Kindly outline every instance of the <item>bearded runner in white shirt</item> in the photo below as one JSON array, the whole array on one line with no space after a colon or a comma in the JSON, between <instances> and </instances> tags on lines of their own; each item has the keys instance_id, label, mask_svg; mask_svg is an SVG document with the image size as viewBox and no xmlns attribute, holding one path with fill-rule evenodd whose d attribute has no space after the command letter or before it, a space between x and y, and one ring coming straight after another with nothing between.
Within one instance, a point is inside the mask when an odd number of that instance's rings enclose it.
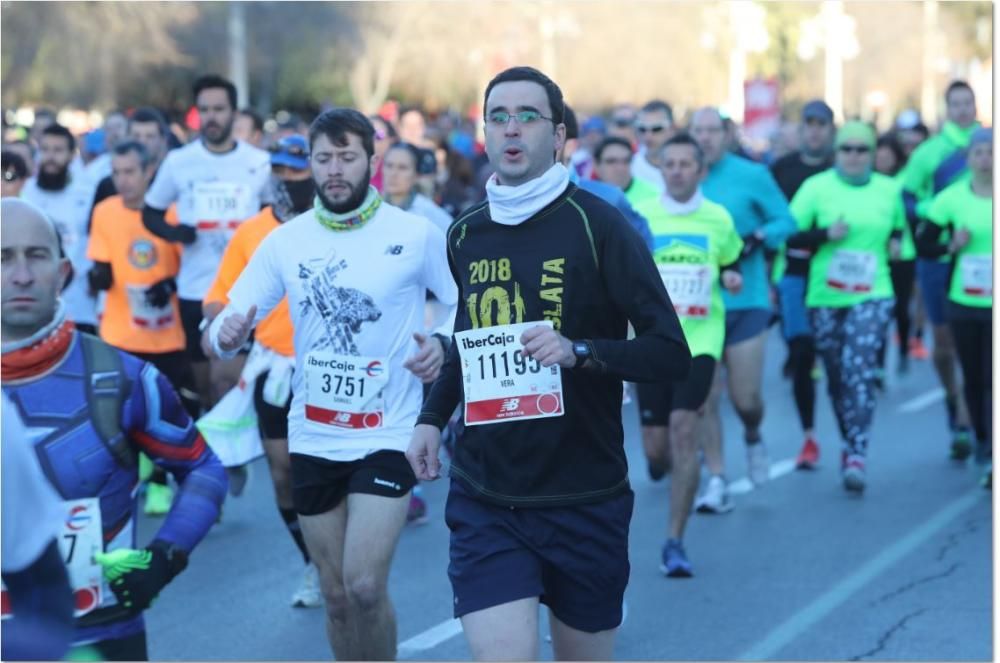
<instances>
[{"instance_id":1,"label":"bearded runner in white shirt","mask_svg":"<svg viewBox=\"0 0 1000 663\"><path fill-rule=\"evenodd\" d=\"M194 95L201 125L201 139L169 153L162 163L155 179L146 194L142 217L145 228L162 239L185 244L176 284L188 355L191 359L204 406L208 408L235 384L242 366L242 361L224 365L213 361L210 375L206 357L200 346L202 315L202 301L212 283L228 242L239 225L260 211L271 174L269 153L232 138L232 128L236 113L237 90L229 80L213 75L201 77L194 85ZM164 220L165 211L176 201L180 225L170 225Z\"/></svg>"},{"instance_id":2,"label":"bearded runner in white shirt","mask_svg":"<svg viewBox=\"0 0 1000 663\"><path fill-rule=\"evenodd\" d=\"M315 208L274 229L262 242L229 293L229 305L210 325L211 346L219 356L232 356L248 338L252 326L288 295L296 354L289 433L294 503L309 551L318 568L327 608L327 631L337 660L391 660L396 654L396 619L387 592L388 571L416 478L404 455L422 400L422 383L434 380L443 362L446 339L437 334L429 338L422 333L426 290L432 291L454 317L458 293L446 258L444 234L429 221L384 203L370 183L374 129L365 115L351 109L335 109L318 116L310 130L310 160L317 193Z\"/></svg>"},{"instance_id":3,"label":"bearded runner in white shirt","mask_svg":"<svg viewBox=\"0 0 1000 663\"><path fill-rule=\"evenodd\" d=\"M41 154L37 176L28 180L21 193L22 198L38 207L54 224L61 238L63 249L73 268L72 278L62 294L68 318L73 321L79 330L97 336L96 298L88 285L86 275L92 265L86 254L89 231L88 225L89 205L93 195L93 189L82 175L73 175L70 166L76 147L76 140L68 129L58 124L52 124L42 131L40 140Z\"/></svg>"}]
</instances>

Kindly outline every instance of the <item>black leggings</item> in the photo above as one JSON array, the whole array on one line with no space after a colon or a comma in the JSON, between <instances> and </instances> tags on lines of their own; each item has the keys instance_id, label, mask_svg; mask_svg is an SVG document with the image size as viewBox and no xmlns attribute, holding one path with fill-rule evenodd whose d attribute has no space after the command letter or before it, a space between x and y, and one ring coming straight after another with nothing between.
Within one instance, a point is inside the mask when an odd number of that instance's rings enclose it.
<instances>
[{"instance_id":1,"label":"black leggings","mask_svg":"<svg viewBox=\"0 0 1000 663\"><path fill-rule=\"evenodd\" d=\"M992 366L992 321L989 315L991 311L987 309L984 316L972 318L962 317L950 317L949 320L964 378L964 394L977 438L981 443L991 440Z\"/></svg>"},{"instance_id":2,"label":"black leggings","mask_svg":"<svg viewBox=\"0 0 1000 663\"><path fill-rule=\"evenodd\" d=\"M793 392L797 410L803 430L811 430L814 425L814 415L816 396L815 382L812 375L816 358L815 342L811 336L798 336L788 341L789 351L789 364L793 385Z\"/></svg>"},{"instance_id":3,"label":"black leggings","mask_svg":"<svg viewBox=\"0 0 1000 663\"><path fill-rule=\"evenodd\" d=\"M915 283L916 265L915 259L905 261L893 261L889 262L891 279L895 296L894 315L899 342L900 358L906 357L908 352L911 319L910 312L911 299ZM878 362L880 366L885 367L886 345L885 339L879 350Z\"/></svg>"}]
</instances>

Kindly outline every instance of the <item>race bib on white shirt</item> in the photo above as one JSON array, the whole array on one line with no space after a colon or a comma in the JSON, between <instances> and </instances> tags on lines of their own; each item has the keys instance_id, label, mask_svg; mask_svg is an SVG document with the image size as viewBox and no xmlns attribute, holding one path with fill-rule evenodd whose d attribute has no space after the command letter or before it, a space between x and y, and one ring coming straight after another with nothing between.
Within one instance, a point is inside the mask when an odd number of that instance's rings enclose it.
<instances>
[{"instance_id":1,"label":"race bib on white shirt","mask_svg":"<svg viewBox=\"0 0 1000 663\"><path fill-rule=\"evenodd\" d=\"M524 331L539 325L552 326L551 321L535 321L524 323L498 326L459 332L455 334L462 366L466 425L480 425L522 420L563 416L564 407L560 366L556 365L544 368L539 361L525 356L520 338Z\"/></svg>"},{"instance_id":2,"label":"race bib on white shirt","mask_svg":"<svg viewBox=\"0 0 1000 663\"><path fill-rule=\"evenodd\" d=\"M708 317L711 303L712 285L712 271L707 265L687 264L658 264L658 268L661 278L673 304L676 313L680 316L691 318L700 319Z\"/></svg>"},{"instance_id":3,"label":"race bib on white shirt","mask_svg":"<svg viewBox=\"0 0 1000 663\"><path fill-rule=\"evenodd\" d=\"M228 229L228 222L236 222L236 228L241 221L254 215L256 211L252 205L253 198L249 186L240 182L212 181L194 183L194 212L199 230L209 230Z\"/></svg>"},{"instance_id":4,"label":"race bib on white shirt","mask_svg":"<svg viewBox=\"0 0 1000 663\"><path fill-rule=\"evenodd\" d=\"M96 554L103 551L103 533L99 498L86 498L77 500L63 502L66 516L59 533L58 546L66 567L75 602L74 616L78 618L96 609L101 605L103 592L103 568L94 558ZM14 616L13 608L5 587L2 593L2 618L7 619Z\"/></svg>"},{"instance_id":5,"label":"race bib on white shirt","mask_svg":"<svg viewBox=\"0 0 1000 663\"><path fill-rule=\"evenodd\" d=\"M317 351L308 353L303 364L306 390L305 419L310 423L336 428L359 429L382 428L385 416L383 390L389 382L389 363L387 358L343 355L330 352Z\"/></svg>"},{"instance_id":6,"label":"race bib on white shirt","mask_svg":"<svg viewBox=\"0 0 1000 663\"><path fill-rule=\"evenodd\" d=\"M876 255L870 252L840 249L835 251L828 266L826 281L827 286L834 290L851 293L866 293L871 291L875 281L877 266Z\"/></svg>"},{"instance_id":7,"label":"race bib on white shirt","mask_svg":"<svg viewBox=\"0 0 1000 663\"><path fill-rule=\"evenodd\" d=\"M148 330L159 330L172 327L175 323L174 310L170 302L164 307L156 307L147 303L145 294L148 286L136 285L127 285L126 289L129 305L132 325L138 328Z\"/></svg>"},{"instance_id":8,"label":"race bib on white shirt","mask_svg":"<svg viewBox=\"0 0 1000 663\"><path fill-rule=\"evenodd\" d=\"M992 255L964 255L959 262L962 281L962 286L964 294L977 297L992 297L993 292L992 275Z\"/></svg>"}]
</instances>

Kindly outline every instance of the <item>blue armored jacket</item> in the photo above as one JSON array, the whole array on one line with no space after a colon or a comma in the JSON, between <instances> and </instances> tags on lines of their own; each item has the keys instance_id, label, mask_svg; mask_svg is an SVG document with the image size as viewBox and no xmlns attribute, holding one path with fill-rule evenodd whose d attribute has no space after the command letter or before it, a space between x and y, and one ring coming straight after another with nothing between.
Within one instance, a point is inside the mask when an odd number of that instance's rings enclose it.
<instances>
[{"instance_id":1,"label":"blue armored jacket","mask_svg":"<svg viewBox=\"0 0 1000 663\"><path fill-rule=\"evenodd\" d=\"M142 547L136 540L139 452L173 475L180 487L172 508L155 537L190 552L216 522L226 489L226 474L216 455L208 448L168 381L155 367L90 336L75 332L65 359L42 375L3 383L3 391L17 407L44 472L64 501L71 503L96 498L99 504L103 550ZM131 636L145 630L142 618L127 615L105 583L97 608L77 618L74 644L78 645ZM68 515L67 532L83 526L90 516L81 505Z\"/></svg>"}]
</instances>

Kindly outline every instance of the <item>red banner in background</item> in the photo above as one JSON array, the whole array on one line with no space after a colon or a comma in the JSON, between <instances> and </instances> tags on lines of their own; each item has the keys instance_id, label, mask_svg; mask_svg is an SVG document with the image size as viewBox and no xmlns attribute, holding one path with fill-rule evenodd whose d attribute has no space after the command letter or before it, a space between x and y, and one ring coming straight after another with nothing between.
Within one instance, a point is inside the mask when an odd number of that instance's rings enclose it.
<instances>
[{"instance_id":1,"label":"red banner in background","mask_svg":"<svg viewBox=\"0 0 1000 663\"><path fill-rule=\"evenodd\" d=\"M778 81L772 78L747 80L744 84L744 118L743 133L747 138L762 139L768 138L778 129L781 120L780 93Z\"/></svg>"}]
</instances>

